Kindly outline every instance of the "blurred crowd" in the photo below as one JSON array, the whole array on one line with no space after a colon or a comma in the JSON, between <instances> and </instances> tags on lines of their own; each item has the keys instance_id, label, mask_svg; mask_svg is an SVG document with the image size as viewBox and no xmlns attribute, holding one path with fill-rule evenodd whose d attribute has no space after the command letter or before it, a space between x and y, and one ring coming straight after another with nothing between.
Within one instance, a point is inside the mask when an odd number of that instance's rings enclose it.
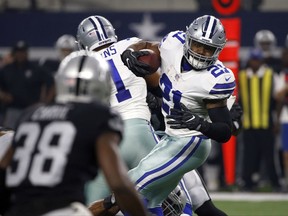
<instances>
[{"instance_id":1,"label":"blurred crowd","mask_svg":"<svg viewBox=\"0 0 288 216\"><path fill-rule=\"evenodd\" d=\"M282 192L287 191L288 179L288 59L288 39L284 42L278 41L273 32L264 29L256 33L254 39L254 47L250 48L248 59L240 59L237 84L238 92L237 99L243 110L242 129L237 138L236 190L244 191L271 191ZM24 41L19 41L11 47L11 51L0 59L0 125L14 129L18 118L24 109L36 102L49 102L53 101L55 90L53 77L62 59L69 54L77 49L74 36L70 35L62 35L55 43L55 49L58 54L57 58L47 59L39 57L36 61L29 58L29 45ZM205 180L209 189L213 191L227 189L227 185L224 176L222 149L221 143L215 142L208 160L201 168ZM275 52L276 48L281 50L281 54ZM279 45L284 44L282 47L278 46L277 41Z\"/></svg>"},{"instance_id":2,"label":"blurred crowd","mask_svg":"<svg viewBox=\"0 0 288 216\"><path fill-rule=\"evenodd\" d=\"M254 47L250 48L248 56L244 59L240 59L237 87L238 89L237 98L243 110L242 125L242 130L237 137L236 168L236 187L231 188L234 190L247 191L260 191L286 192L288 181L288 153L287 124L288 117L287 106L288 58L288 37L285 42L280 43L277 39L272 31L265 29L256 32L254 38ZM221 145L216 143L208 161L204 166L204 171L206 171L206 180L208 187L212 190L230 189L225 182L223 166L223 159ZM282 45L284 46L277 46L277 42Z\"/></svg>"},{"instance_id":3,"label":"blurred crowd","mask_svg":"<svg viewBox=\"0 0 288 216\"><path fill-rule=\"evenodd\" d=\"M13 45L10 52L6 56L2 56L1 62L0 83L0 96L1 108L0 121L3 126L14 129L16 124L16 120L21 114L23 110L36 102L52 102L55 93L54 84L54 76L62 59L76 49L75 37L71 35L61 35L55 43L55 48L57 52L57 57L53 59L40 58L36 60L31 60L29 54L29 45L24 41L20 40Z\"/></svg>"}]
</instances>

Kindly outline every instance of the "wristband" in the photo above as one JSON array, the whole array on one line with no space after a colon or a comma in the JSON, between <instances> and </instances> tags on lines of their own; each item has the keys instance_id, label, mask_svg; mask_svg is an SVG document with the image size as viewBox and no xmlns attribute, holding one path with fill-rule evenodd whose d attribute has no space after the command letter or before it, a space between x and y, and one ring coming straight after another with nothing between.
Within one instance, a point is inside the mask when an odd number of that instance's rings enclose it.
<instances>
[{"instance_id":1,"label":"wristband","mask_svg":"<svg viewBox=\"0 0 288 216\"><path fill-rule=\"evenodd\" d=\"M105 209L110 209L114 204L115 206L116 202L114 194L113 194L109 196L104 199L103 204Z\"/></svg>"}]
</instances>

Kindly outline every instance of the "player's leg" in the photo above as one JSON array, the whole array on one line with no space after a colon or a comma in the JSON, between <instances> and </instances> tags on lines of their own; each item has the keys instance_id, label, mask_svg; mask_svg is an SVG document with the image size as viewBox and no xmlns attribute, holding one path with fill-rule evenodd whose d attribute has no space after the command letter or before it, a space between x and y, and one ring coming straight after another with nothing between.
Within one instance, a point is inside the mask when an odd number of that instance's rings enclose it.
<instances>
[{"instance_id":1,"label":"player's leg","mask_svg":"<svg viewBox=\"0 0 288 216\"><path fill-rule=\"evenodd\" d=\"M214 205L208 192L205 185L204 181L196 170L192 170L184 175L183 177L184 183L188 192L190 196L194 212L199 216L227 216L224 212L219 209Z\"/></svg>"},{"instance_id":2,"label":"player's leg","mask_svg":"<svg viewBox=\"0 0 288 216\"><path fill-rule=\"evenodd\" d=\"M284 185L287 189L288 187L288 123L284 123L282 124L281 133L282 146L283 162L283 167L284 181Z\"/></svg>"},{"instance_id":3,"label":"player's leg","mask_svg":"<svg viewBox=\"0 0 288 216\"><path fill-rule=\"evenodd\" d=\"M228 215L221 210L216 207L212 201L213 200L208 200L204 202L199 208L195 210L195 213L199 216L226 216Z\"/></svg>"},{"instance_id":4,"label":"player's leg","mask_svg":"<svg viewBox=\"0 0 288 216\"><path fill-rule=\"evenodd\" d=\"M128 120L125 120L125 124L124 133L123 139L120 145L120 155L124 160L129 169L131 169L138 165L139 161L149 153L153 148L159 140L152 127L148 121L141 119L132 119ZM87 184L86 188L87 202L88 204L96 200L102 199L109 195L110 191L105 179L100 171L95 180Z\"/></svg>"},{"instance_id":5,"label":"player's leg","mask_svg":"<svg viewBox=\"0 0 288 216\"><path fill-rule=\"evenodd\" d=\"M184 174L192 169L196 168L204 162L208 156L211 146L211 141L200 137L186 137L178 138L165 136L146 157L142 159L137 167L129 171L129 174L132 180L136 182L138 190L147 200L148 209L154 208L160 205L177 185Z\"/></svg>"}]
</instances>

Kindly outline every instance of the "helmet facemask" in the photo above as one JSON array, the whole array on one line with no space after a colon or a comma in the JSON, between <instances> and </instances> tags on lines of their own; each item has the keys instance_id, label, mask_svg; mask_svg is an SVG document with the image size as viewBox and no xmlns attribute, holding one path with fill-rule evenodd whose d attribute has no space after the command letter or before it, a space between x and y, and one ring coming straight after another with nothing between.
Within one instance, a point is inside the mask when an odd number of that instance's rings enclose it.
<instances>
[{"instance_id":1,"label":"helmet facemask","mask_svg":"<svg viewBox=\"0 0 288 216\"><path fill-rule=\"evenodd\" d=\"M222 25L219 20L214 17L210 16L204 16L197 19L191 23L189 27L187 27L185 44L184 45L184 55L188 62L194 69L199 70L205 69L215 63L218 58L221 51L224 47L226 43L226 37L224 29ZM207 50L211 53L209 56L192 50L192 46L202 46L207 52ZM210 33L206 33L208 31L206 26L213 25L212 29L210 29Z\"/></svg>"},{"instance_id":2,"label":"helmet facemask","mask_svg":"<svg viewBox=\"0 0 288 216\"><path fill-rule=\"evenodd\" d=\"M183 212L184 206L185 208L186 202L187 200L184 191L179 187L181 186L177 186L168 196L163 202L162 205L163 212L165 216L180 216Z\"/></svg>"}]
</instances>

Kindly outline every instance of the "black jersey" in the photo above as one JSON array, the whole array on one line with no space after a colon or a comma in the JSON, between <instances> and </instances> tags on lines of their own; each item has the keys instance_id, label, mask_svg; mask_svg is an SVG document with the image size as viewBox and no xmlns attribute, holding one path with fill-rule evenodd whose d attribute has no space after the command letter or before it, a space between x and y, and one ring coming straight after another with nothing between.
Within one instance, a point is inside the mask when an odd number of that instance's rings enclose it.
<instances>
[{"instance_id":1,"label":"black jersey","mask_svg":"<svg viewBox=\"0 0 288 216\"><path fill-rule=\"evenodd\" d=\"M98 136L108 131L113 131L122 135L123 123L119 115L107 107L96 103L70 103L65 105L63 104L44 105L36 106L27 110L22 117L16 130L12 145L15 149L13 159L7 171L6 185L11 188L14 206L41 206L45 212L55 208L64 206L73 201L85 202L84 197L84 184L96 176L98 171L97 160L95 154L95 142ZM38 212L38 207L37 214L44 213Z\"/></svg>"},{"instance_id":2,"label":"black jersey","mask_svg":"<svg viewBox=\"0 0 288 216\"><path fill-rule=\"evenodd\" d=\"M10 108L24 109L31 105L36 103L40 100L41 94L41 90L45 85L49 90L54 84L54 78L51 73L47 71L42 67L40 67L33 62L27 61L20 66L14 62L5 66L5 67L0 70L0 89L3 91L11 94L13 98L12 102L4 106Z\"/></svg>"}]
</instances>

